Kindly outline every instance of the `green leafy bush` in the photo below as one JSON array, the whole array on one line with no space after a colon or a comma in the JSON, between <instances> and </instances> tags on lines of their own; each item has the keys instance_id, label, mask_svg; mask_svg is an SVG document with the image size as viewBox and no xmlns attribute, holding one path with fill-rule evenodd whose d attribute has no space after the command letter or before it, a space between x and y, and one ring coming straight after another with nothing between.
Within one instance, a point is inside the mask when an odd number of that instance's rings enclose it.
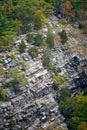
<instances>
[{"instance_id":1,"label":"green leafy bush","mask_svg":"<svg viewBox=\"0 0 87 130\"><path fill-rule=\"evenodd\" d=\"M50 47L50 49L54 48L54 35L52 31L53 30L48 29L46 42L49 49Z\"/></svg>"},{"instance_id":2,"label":"green leafy bush","mask_svg":"<svg viewBox=\"0 0 87 130\"><path fill-rule=\"evenodd\" d=\"M6 97L6 93L5 89L1 88L0 91L0 99L1 101L5 101Z\"/></svg>"},{"instance_id":3,"label":"green leafy bush","mask_svg":"<svg viewBox=\"0 0 87 130\"><path fill-rule=\"evenodd\" d=\"M63 44L67 42L68 38L65 30L61 30L63 31L59 32L60 37Z\"/></svg>"},{"instance_id":4,"label":"green leafy bush","mask_svg":"<svg viewBox=\"0 0 87 130\"><path fill-rule=\"evenodd\" d=\"M34 41L34 34L32 34L28 32L26 36L27 42L31 43L32 42Z\"/></svg>"},{"instance_id":5,"label":"green leafy bush","mask_svg":"<svg viewBox=\"0 0 87 130\"><path fill-rule=\"evenodd\" d=\"M43 43L43 39L42 36L38 34L39 35L36 35L34 39L35 43L36 46L40 46L43 45L44 41Z\"/></svg>"},{"instance_id":6,"label":"green leafy bush","mask_svg":"<svg viewBox=\"0 0 87 130\"><path fill-rule=\"evenodd\" d=\"M31 47L28 51L29 55L33 58L39 57L38 56L38 49L34 46L35 47Z\"/></svg>"},{"instance_id":7,"label":"green leafy bush","mask_svg":"<svg viewBox=\"0 0 87 130\"><path fill-rule=\"evenodd\" d=\"M23 41L22 40L19 46L19 50L21 53L24 52L24 51L26 48L25 42Z\"/></svg>"}]
</instances>

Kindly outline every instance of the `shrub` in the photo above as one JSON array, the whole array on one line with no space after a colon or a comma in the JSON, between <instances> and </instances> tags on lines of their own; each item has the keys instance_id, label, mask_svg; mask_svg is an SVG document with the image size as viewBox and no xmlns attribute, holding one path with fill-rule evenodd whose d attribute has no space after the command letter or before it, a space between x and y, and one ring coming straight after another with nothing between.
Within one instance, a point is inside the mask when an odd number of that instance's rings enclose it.
<instances>
[{"instance_id":1,"label":"shrub","mask_svg":"<svg viewBox=\"0 0 87 130\"><path fill-rule=\"evenodd\" d=\"M47 42L48 48L52 49L53 47L54 49L54 37L53 33L49 28L47 35L46 44Z\"/></svg>"},{"instance_id":2,"label":"shrub","mask_svg":"<svg viewBox=\"0 0 87 130\"><path fill-rule=\"evenodd\" d=\"M31 47L28 51L29 55L33 58L39 57L38 56L38 49L35 47Z\"/></svg>"},{"instance_id":3,"label":"shrub","mask_svg":"<svg viewBox=\"0 0 87 130\"><path fill-rule=\"evenodd\" d=\"M61 30L63 31L59 32L60 37L63 44L67 42L68 38L65 30Z\"/></svg>"},{"instance_id":4,"label":"shrub","mask_svg":"<svg viewBox=\"0 0 87 130\"><path fill-rule=\"evenodd\" d=\"M19 46L19 50L21 53L24 52L24 51L26 48L25 42L23 41L21 41L21 44Z\"/></svg>"},{"instance_id":5,"label":"shrub","mask_svg":"<svg viewBox=\"0 0 87 130\"><path fill-rule=\"evenodd\" d=\"M41 35L36 35L34 39L35 43L36 46L40 46L43 45L44 41L43 43L43 39Z\"/></svg>"},{"instance_id":6,"label":"shrub","mask_svg":"<svg viewBox=\"0 0 87 130\"><path fill-rule=\"evenodd\" d=\"M50 57L48 53L44 53L44 54L42 58L42 62L44 67L47 68L49 66L50 62Z\"/></svg>"},{"instance_id":7,"label":"shrub","mask_svg":"<svg viewBox=\"0 0 87 130\"><path fill-rule=\"evenodd\" d=\"M28 43L29 41L29 43L33 42L34 38L34 35L30 33L27 33L26 38Z\"/></svg>"},{"instance_id":8,"label":"shrub","mask_svg":"<svg viewBox=\"0 0 87 130\"><path fill-rule=\"evenodd\" d=\"M5 89L1 88L3 89L0 89L0 99L1 101L5 101L6 97L6 93Z\"/></svg>"},{"instance_id":9,"label":"shrub","mask_svg":"<svg viewBox=\"0 0 87 130\"><path fill-rule=\"evenodd\" d=\"M81 23L79 23L78 27L79 29L83 29L84 25Z\"/></svg>"},{"instance_id":10,"label":"shrub","mask_svg":"<svg viewBox=\"0 0 87 130\"><path fill-rule=\"evenodd\" d=\"M60 85L64 83L65 81L66 83L66 79L63 77L61 77L57 75L57 76L54 77L54 84L56 85Z\"/></svg>"}]
</instances>

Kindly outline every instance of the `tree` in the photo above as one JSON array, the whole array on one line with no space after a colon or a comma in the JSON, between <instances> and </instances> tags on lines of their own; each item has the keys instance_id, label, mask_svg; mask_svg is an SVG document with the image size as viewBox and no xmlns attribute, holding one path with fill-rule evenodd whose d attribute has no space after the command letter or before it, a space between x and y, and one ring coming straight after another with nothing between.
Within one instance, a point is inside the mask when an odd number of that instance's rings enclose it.
<instances>
[{"instance_id":1,"label":"tree","mask_svg":"<svg viewBox=\"0 0 87 130\"><path fill-rule=\"evenodd\" d=\"M34 29L36 30L40 30L42 26L42 21L40 17L40 15L35 15L34 22Z\"/></svg>"},{"instance_id":2,"label":"tree","mask_svg":"<svg viewBox=\"0 0 87 130\"><path fill-rule=\"evenodd\" d=\"M77 130L77 128L81 122L82 121L81 118L75 116L73 117L67 121L67 126L68 124L69 129L76 130Z\"/></svg>"},{"instance_id":3,"label":"tree","mask_svg":"<svg viewBox=\"0 0 87 130\"><path fill-rule=\"evenodd\" d=\"M60 102L60 109L61 113L65 116L67 122L69 118L70 119L73 115L73 108L72 99L70 98L66 98L66 100L62 101L61 99Z\"/></svg>"},{"instance_id":4,"label":"tree","mask_svg":"<svg viewBox=\"0 0 87 130\"><path fill-rule=\"evenodd\" d=\"M27 42L32 43L34 40L34 35L28 32L26 36L27 40Z\"/></svg>"},{"instance_id":5,"label":"tree","mask_svg":"<svg viewBox=\"0 0 87 130\"><path fill-rule=\"evenodd\" d=\"M69 129L74 130L78 130L79 127L83 127L79 125L83 122L86 122L87 118L87 96L85 96L81 93L77 93L79 94L75 96L77 97L70 97L72 98L69 97L65 98L64 102L63 100L60 100L60 109L62 114L66 117L66 121Z\"/></svg>"},{"instance_id":6,"label":"tree","mask_svg":"<svg viewBox=\"0 0 87 130\"><path fill-rule=\"evenodd\" d=\"M86 114L87 108L87 96L85 96L81 93L77 93L79 94L75 97L73 102L74 106L74 115L83 119L83 121L86 121L87 117L87 112Z\"/></svg>"},{"instance_id":7,"label":"tree","mask_svg":"<svg viewBox=\"0 0 87 130\"><path fill-rule=\"evenodd\" d=\"M19 88L28 84L27 79L26 79L24 74L18 74L16 75L17 77L18 78L14 78L9 81L6 83L6 87L10 87L14 88L14 91L17 92Z\"/></svg>"},{"instance_id":8,"label":"tree","mask_svg":"<svg viewBox=\"0 0 87 130\"><path fill-rule=\"evenodd\" d=\"M35 47L31 47L28 51L29 55L33 58L39 57L38 56L38 49Z\"/></svg>"},{"instance_id":9,"label":"tree","mask_svg":"<svg viewBox=\"0 0 87 130\"><path fill-rule=\"evenodd\" d=\"M61 30L63 31L59 32L59 34L61 38L62 43L65 44L67 42L68 38L65 30Z\"/></svg>"},{"instance_id":10,"label":"tree","mask_svg":"<svg viewBox=\"0 0 87 130\"><path fill-rule=\"evenodd\" d=\"M18 71L18 68L14 67L16 68L11 69L8 75L9 80L6 82L6 87L10 87L14 88L15 93L19 88L28 84L27 80L24 73Z\"/></svg>"},{"instance_id":11,"label":"tree","mask_svg":"<svg viewBox=\"0 0 87 130\"><path fill-rule=\"evenodd\" d=\"M0 13L0 52L3 51L10 49L12 45L13 39L15 33L13 28L11 22L7 19Z\"/></svg>"},{"instance_id":12,"label":"tree","mask_svg":"<svg viewBox=\"0 0 87 130\"><path fill-rule=\"evenodd\" d=\"M61 77L57 75L54 77L54 84L57 86L62 84L67 81L66 80L64 77Z\"/></svg>"},{"instance_id":13,"label":"tree","mask_svg":"<svg viewBox=\"0 0 87 130\"><path fill-rule=\"evenodd\" d=\"M0 91L0 99L1 101L5 101L6 97L6 93L5 89L1 88Z\"/></svg>"},{"instance_id":14,"label":"tree","mask_svg":"<svg viewBox=\"0 0 87 130\"><path fill-rule=\"evenodd\" d=\"M46 42L48 47L51 49L54 48L54 37L53 32L49 29L48 29Z\"/></svg>"},{"instance_id":15,"label":"tree","mask_svg":"<svg viewBox=\"0 0 87 130\"><path fill-rule=\"evenodd\" d=\"M50 63L50 57L49 53L45 52L47 53L44 53L43 57L42 55L42 62L44 67L48 68L48 67Z\"/></svg>"},{"instance_id":16,"label":"tree","mask_svg":"<svg viewBox=\"0 0 87 130\"><path fill-rule=\"evenodd\" d=\"M16 121L12 119L11 118L10 123L11 128L15 128L16 126Z\"/></svg>"},{"instance_id":17,"label":"tree","mask_svg":"<svg viewBox=\"0 0 87 130\"><path fill-rule=\"evenodd\" d=\"M36 46L40 46L43 45L43 40L42 36L38 34L39 35L36 35L34 39L35 43Z\"/></svg>"},{"instance_id":18,"label":"tree","mask_svg":"<svg viewBox=\"0 0 87 130\"><path fill-rule=\"evenodd\" d=\"M65 99L70 97L70 92L67 87L63 87L65 88L61 88L60 93L60 100L62 101L67 100Z\"/></svg>"},{"instance_id":19,"label":"tree","mask_svg":"<svg viewBox=\"0 0 87 130\"><path fill-rule=\"evenodd\" d=\"M15 31L17 35L19 35L23 32L21 30L22 26L23 26L21 21L17 18L14 20L13 20L12 24Z\"/></svg>"},{"instance_id":20,"label":"tree","mask_svg":"<svg viewBox=\"0 0 87 130\"><path fill-rule=\"evenodd\" d=\"M24 51L26 48L25 42L23 41L22 40L19 46L19 50L21 53L24 52Z\"/></svg>"},{"instance_id":21,"label":"tree","mask_svg":"<svg viewBox=\"0 0 87 130\"><path fill-rule=\"evenodd\" d=\"M6 43L5 43L7 40L10 46L11 41L13 40L11 39L12 38L12 36L15 36L13 35L13 32L16 32L17 35L19 35L20 33L26 33L27 31L29 31L31 23L33 26L32 27L34 27L37 31L39 29L42 27L43 23L44 23L46 15L49 14L52 10L53 9L53 6L52 5L44 0L40 0L39 2L38 0L32 0L31 2L30 0L26 0L24 1L24 0L4 0L4 1L1 0L0 2L0 36L3 32L6 32L6 34L5 35L2 35L3 36L2 39L1 39L1 37L0 37L0 40L1 40L0 42L3 40L5 40L5 42L4 41L2 43L4 43L5 45L1 45L0 49L4 50L7 49L8 46L6 45ZM5 40L5 35L6 35L6 40ZM9 39L7 37L9 37ZM7 34L7 35L6 35ZM11 39L11 40L10 40ZM9 41L10 40L10 41ZM1 44L1 43L0 43ZM5 48L6 47L6 48Z\"/></svg>"}]
</instances>

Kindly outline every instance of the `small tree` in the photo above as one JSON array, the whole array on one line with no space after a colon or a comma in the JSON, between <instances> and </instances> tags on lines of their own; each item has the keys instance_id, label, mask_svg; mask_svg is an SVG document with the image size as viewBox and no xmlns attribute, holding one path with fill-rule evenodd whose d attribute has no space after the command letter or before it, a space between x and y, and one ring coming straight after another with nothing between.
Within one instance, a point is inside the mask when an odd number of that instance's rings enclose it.
<instances>
[{"instance_id":1,"label":"small tree","mask_svg":"<svg viewBox=\"0 0 87 130\"><path fill-rule=\"evenodd\" d=\"M51 58L51 54L48 50L47 53L46 51L42 57L42 61L43 65L46 69L54 71L53 70L54 68L52 64L51 63L50 56Z\"/></svg>"},{"instance_id":2,"label":"small tree","mask_svg":"<svg viewBox=\"0 0 87 130\"><path fill-rule=\"evenodd\" d=\"M28 51L29 55L33 58L36 58L38 55L38 49L35 47L31 47Z\"/></svg>"},{"instance_id":3,"label":"small tree","mask_svg":"<svg viewBox=\"0 0 87 130\"><path fill-rule=\"evenodd\" d=\"M34 39L35 43L36 46L40 46L43 45L43 39L41 35L36 35Z\"/></svg>"},{"instance_id":4,"label":"small tree","mask_svg":"<svg viewBox=\"0 0 87 130\"><path fill-rule=\"evenodd\" d=\"M47 44L50 49L54 48L54 37L53 33L49 28L47 35L47 39L46 40Z\"/></svg>"},{"instance_id":5,"label":"small tree","mask_svg":"<svg viewBox=\"0 0 87 130\"><path fill-rule=\"evenodd\" d=\"M26 36L27 42L29 42L29 43L33 42L34 38L34 35L28 32Z\"/></svg>"},{"instance_id":6,"label":"small tree","mask_svg":"<svg viewBox=\"0 0 87 130\"><path fill-rule=\"evenodd\" d=\"M62 84L67 81L66 80L64 77L61 77L57 75L54 77L54 85L57 86Z\"/></svg>"},{"instance_id":7,"label":"small tree","mask_svg":"<svg viewBox=\"0 0 87 130\"><path fill-rule=\"evenodd\" d=\"M37 16L34 21L34 29L36 30L40 30L42 26L42 22L39 16Z\"/></svg>"},{"instance_id":8,"label":"small tree","mask_svg":"<svg viewBox=\"0 0 87 130\"><path fill-rule=\"evenodd\" d=\"M21 41L21 44L19 46L19 50L21 53L24 52L24 51L26 48L25 42L23 41Z\"/></svg>"},{"instance_id":9,"label":"small tree","mask_svg":"<svg viewBox=\"0 0 87 130\"><path fill-rule=\"evenodd\" d=\"M34 29L36 30L40 30L42 26L44 21L45 21L45 17L41 10L36 11L36 14L34 16Z\"/></svg>"},{"instance_id":10,"label":"small tree","mask_svg":"<svg viewBox=\"0 0 87 130\"><path fill-rule=\"evenodd\" d=\"M42 58L42 60L43 66L47 68L49 66L50 62L50 57L48 53L45 53Z\"/></svg>"},{"instance_id":11,"label":"small tree","mask_svg":"<svg viewBox=\"0 0 87 130\"><path fill-rule=\"evenodd\" d=\"M65 101L67 97L68 99L70 96L70 92L68 88L67 87L63 87L62 89L61 87L60 94L60 99L61 101Z\"/></svg>"},{"instance_id":12,"label":"small tree","mask_svg":"<svg viewBox=\"0 0 87 130\"><path fill-rule=\"evenodd\" d=\"M3 101L4 101L6 97L6 93L5 89L1 88L3 89L0 89L0 100Z\"/></svg>"},{"instance_id":13,"label":"small tree","mask_svg":"<svg viewBox=\"0 0 87 130\"><path fill-rule=\"evenodd\" d=\"M6 82L6 87L10 87L14 88L15 93L19 88L28 84L27 80L24 73L20 72L18 72L18 68L14 67L16 68L12 68L9 73L8 76L9 79L10 77L9 81Z\"/></svg>"},{"instance_id":14,"label":"small tree","mask_svg":"<svg viewBox=\"0 0 87 130\"><path fill-rule=\"evenodd\" d=\"M15 128L16 126L16 121L12 119L11 118L10 123L11 128Z\"/></svg>"},{"instance_id":15,"label":"small tree","mask_svg":"<svg viewBox=\"0 0 87 130\"><path fill-rule=\"evenodd\" d=\"M63 31L59 32L60 37L63 44L67 42L68 38L65 30L61 30Z\"/></svg>"}]
</instances>

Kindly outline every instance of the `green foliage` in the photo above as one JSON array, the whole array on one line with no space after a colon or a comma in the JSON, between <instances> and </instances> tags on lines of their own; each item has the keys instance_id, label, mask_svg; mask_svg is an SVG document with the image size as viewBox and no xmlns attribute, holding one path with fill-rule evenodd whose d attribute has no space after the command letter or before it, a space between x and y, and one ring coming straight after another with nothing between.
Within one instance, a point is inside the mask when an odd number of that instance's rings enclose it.
<instances>
[{"instance_id":1,"label":"green foliage","mask_svg":"<svg viewBox=\"0 0 87 130\"><path fill-rule=\"evenodd\" d=\"M39 15L37 15L34 19L34 29L36 30L40 30L42 26L42 21Z\"/></svg>"},{"instance_id":2,"label":"green foliage","mask_svg":"<svg viewBox=\"0 0 87 130\"><path fill-rule=\"evenodd\" d=\"M26 30L28 31L28 27L29 23L33 23L34 25L34 29L38 30L39 29L40 29L44 20L43 21L43 17L45 17L45 13L47 12L48 4L50 9L51 8L52 8L51 4L48 3L43 0L37 1L39 0L31 0L33 1L28 0L22 1L24 0L21 1L19 0L17 3L16 9L15 10L17 15L19 19L22 23L23 27L23 31L27 31Z\"/></svg>"},{"instance_id":3,"label":"green foliage","mask_svg":"<svg viewBox=\"0 0 87 130\"><path fill-rule=\"evenodd\" d=\"M60 110L63 115L67 118L67 120L73 116L73 104L70 103L72 102L71 98L66 98L66 100L62 101L61 99L60 104Z\"/></svg>"},{"instance_id":4,"label":"green foliage","mask_svg":"<svg viewBox=\"0 0 87 130\"><path fill-rule=\"evenodd\" d=\"M67 100L65 99L70 97L70 92L67 87L63 87L65 88L61 88L60 93L60 100L62 101Z\"/></svg>"},{"instance_id":5,"label":"green foliage","mask_svg":"<svg viewBox=\"0 0 87 130\"><path fill-rule=\"evenodd\" d=\"M14 32L13 28L10 21L7 19L0 13L0 52L6 50L6 49L10 49L11 48L11 44L13 40Z\"/></svg>"},{"instance_id":6,"label":"green foliage","mask_svg":"<svg viewBox=\"0 0 87 130\"><path fill-rule=\"evenodd\" d=\"M85 88L84 91L84 95L87 96L87 88Z\"/></svg>"},{"instance_id":7,"label":"green foliage","mask_svg":"<svg viewBox=\"0 0 87 130\"><path fill-rule=\"evenodd\" d=\"M78 25L79 29L83 29L84 25L81 23L79 23L79 27Z\"/></svg>"},{"instance_id":8,"label":"green foliage","mask_svg":"<svg viewBox=\"0 0 87 130\"><path fill-rule=\"evenodd\" d=\"M27 80L24 73L20 73L18 72L18 68L14 68L12 69L11 69L8 75L9 81L7 81L6 86L6 87L10 87L14 88L15 91L19 89L17 88L24 86L28 84Z\"/></svg>"},{"instance_id":9,"label":"green foliage","mask_svg":"<svg viewBox=\"0 0 87 130\"><path fill-rule=\"evenodd\" d=\"M55 76L54 77L54 85L55 85L57 86L62 84L67 81L66 80L64 77L61 77L57 75Z\"/></svg>"},{"instance_id":10,"label":"green foliage","mask_svg":"<svg viewBox=\"0 0 87 130\"><path fill-rule=\"evenodd\" d=\"M78 130L78 126L83 122L86 122L87 118L87 96L85 96L81 93L77 93L79 94L75 97L73 97L69 98L71 97L66 97L64 101L64 98L60 100L60 109L62 113L66 118L67 126L68 124L69 129L74 130Z\"/></svg>"},{"instance_id":11,"label":"green foliage","mask_svg":"<svg viewBox=\"0 0 87 130\"><path fill-rule=\"evenodd\" d=\"M60 73L61 73L61 69L62 68L58 67L57 72Z\"/></svg>"},{"instance_id":12,"label":"green foliage","mask_svg":"<svg viewBox=\"0 0 87 130\"><path fill-rule=\"evenodd\" d=\"M67 42L68 38L65 30L61 30L63 31L59 32L60 37L63 44Z\"/></svg>"},{"instance_id":13,"label":"green foliage","mask_svg":"<svg viewBox=\"0 0 87 130\"><path fill-rule=\"evenodd\" d=\"M36 47L37 46L42 46L44 42L43 43L43 39L41 35L37 34L34 39Z\"/></svg>"},{"instance_id":14,"label":"green foliage","mask_svg":"<svg viewBox=\"0 0 87 130\"><path fill-rule=\"evenodd\" d=\"M12 79L14 80L10 80L10 81L6 83L6 87L9 87L18 88L19 84L19 81L16 79Z\"/></svg>"},{"instance_id":15,"label":"green foliage","mask_svg":"<svg viewBox=\"0 0 87 130\"><path fill-rule=\"evenodd\" d=\"M10 87L14 88L15 93L20 87L27 85L25 84L27 84L27 80L24 75L20 74L17 74L17 78L15 78L11 80L6 83L6 87Z\"/></svg>"},{"instance_id":16,"label":"green foliage","mask_svg":"<svg viewBox=\"0 0 87 130\"><path fill-rule=\"evenodd\" d=\"M30 43L34 41L34 35L28 32L26 36L27 40L27 42L29 42Z\"/></svg>"},{"instance_id":17,"label":"green foliage","mask_svg":"<svg viewBox=\"0 0 87 130\"><path fill-rule=\"evenodd\" d=\"M11 128L15 128L16 126L16 121L12 119L11 118L10 123Z\"/></svg>"},{"instance_id":18,"label":"green foliage","mask_svg":"<svg viewBox=\"0 0 87 130\"><path fill-rule=\"evenodd\" d=\"M71 0L73 6L73 10L75 13L77 17L78 15L79 19L81 14L86 15L84 14L85 12L86 7L87 9L87 5L85 0Z\"/></svg>"},{"instance_id":19,"label":"green foliage","mask_svg":"<svg viewBox=\"0 0 87 130\"><path fill-rule=\"evenodd\" d=\"M21 53L24 52L24 51L26 48L25 42L23 41L22 40L19 46L19 50Z\"/></svg>"},{"instance_id":20,"label":"green foliage","mask_svg":"<svg viewBox=\"0 0 87 130\"><path fill-rule=\"evenodd\" d=\"M54 37L53 32L49 29L47 33L47 37L46 41L48 48L52 49L53 47L54 49Z\"/></svg>"},{"instance_id":21,"label":"green foliage","mask_svg":"<svg viewBox=\"0 0 87 130\"><path fill-rule=\"evenodd\" d=\"M16 57L15 53L11 53L11 57L12 59L16 59Z\"/></svg>"},{"instance_id":22,"label":"green foliage","mask_svg":"<svg viewBox=\"0 0 87 130\"><path fill-rule=\"evenodd\" d=\"M39 0L41 1L35 0L31 0L33 1L27 0L15 0L17 1L13 0L9 0L5 1L0 1L0 52L3 51L10 50L12 46L14 35L15 34L20 35L18 34L25 33L30 30L30 26L32 23L32 29L34 26L34 29L39 30L42 26L45 20L46 15L52 11L52 5L44 0Z\"/></svg>"},{"instance_id":23,"label":"green foliage","mask_svg":"<svg viewBox=\"0 0 87 130\"><path fill-rule=\"evenodd\" d=\"M12 110L8 112L8 117L13 117L15 114L15 110Z\"/></svg>"},{"instance_id":24,"label":"green foliage","mask_svg":"<svg viewBox=\"0 0 87 130\"><path fill-rule=\"evenodd\" d=\"M73 117L67 121L67 125L68 125L70 129L75 130L77 130L77 128L81 122L82 121L81 118L77 117Z\"/></svg>"},{"instance_id":25,"label":"green foliage","mask_svg":"<svg viewBox=\"0 0 87 130\"><path fill-rule=\"evenodd\" d=\"M4 70L1 66L0 69L0 76L4 74Z\"/></svg>"},{"instance_id":26,"label":"green foliage","mask_svg":"<svg viewBox=\"0 0 87 130\"><path fill-rule=\"evenodd\" d=\"M52 67L50 61L50 52L45 52L42 57L42 62L44 67L48 69L50 69Z\"/></svg>"},{"instance_id":27,"label":"green foliage","mask_svg":"<svg viewBox=\"0 0 87 130\"><path fill-rule=\"evenodd\" d=\"M21 21L17 18L14 20L13 19L12 25L14 29L14 30L18 36L19 35L22 33L21 27L22 29L22 25L23 26Z\"/></svg>"},{"instance_id":28,"label":"green foliage","mask_svg":"<svg viewBox=\"0 0 87 130\"><path fill-rule=\"evenodd\" d=\"M21 62L22 68L22 70L25 71L26 69L27 64L25 63L27 62L23 61Z\"/></svg>"},{"instance_id":29,"label":"green foliage","mask_svg":"<svg viewBox=\"0 0 87 130\"><path fill-rule=\"evenodd\" d=\"M2 59L0 59L0 63L2 63Z\"/></svg>"},{"instance_id":30,"label":"green foliage","mask_svg":"<svg viewBox=\"0 0 87 130\"><path fill-rule=\"evenodd\" d=\"M33 58L39 57L38 56L38 49L34 46L35 47L31 47L28 51L29 55Z\"/></svg>"},{"instance_id":31,"label":"green foliage","mask_svg":"<svg viewBox=\"0 0 87 130\"><path fill-rule=\"evenodd\" d=\"M6 97L6 93L5 89L1 88L0 91L0 99L1 101L5 101Z\"/></svg>"},{"instance_id":32,"label":"green foliage","mask_svg":"<svg viewBox=\"0 0 87 130\"><path fill-rule=\"evenodd\" d=\"M46 17L47 16L50 14L54 7L53 8L52 4L55 5L56 10L61 12L62 10L62 5L65 4L66 1L64 0L39 0L41 1L35 0L31 0L33 1L27 0L10 0L0 1L0 52L2 51L11 50L12 45L14 36L14 34L16 34L18 35L22 33L26 33L31 27L30 25L32 24L32 29L40 30L43 25ZM76 19L80 19L79 18L83 20L83 17L85 20L86 16L86 11L87 5L85 0L70 0L71 3L73 8L68 7L70 6L66 6L71 12L67 11L70 13L74 14ZM48 41L47 39L48 47L53 48L54 46L53 42L54 44L53 35L50 41L49 39L50 39L48 35ZM79 27L82 28L83 28L83 25L80 24ZM55 3L57 4L54 4Z\"/></svg>"}]
</instances>

